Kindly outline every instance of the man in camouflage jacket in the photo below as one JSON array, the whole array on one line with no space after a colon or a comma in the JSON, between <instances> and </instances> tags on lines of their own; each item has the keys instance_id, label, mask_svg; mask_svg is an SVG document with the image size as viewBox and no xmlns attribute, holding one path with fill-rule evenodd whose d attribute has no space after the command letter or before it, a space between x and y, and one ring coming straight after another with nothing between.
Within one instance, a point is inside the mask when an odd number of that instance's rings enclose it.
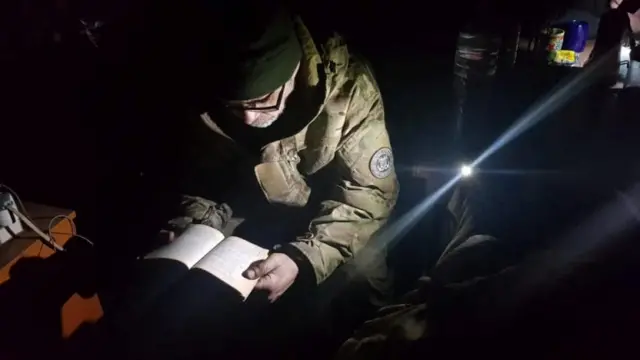
<instances>
[{"instance_id":1,"label":"man in camouflage jacket","mask_svg":"<svg viewBox=\"0 0 640 360\"><path fill-rule=\"evenodd\" d=\"M256 289L267 291L270 301L276 300L303 274L317 284L321 283L341 265L360 251L385 222L396 202L398 187L381 95L370 68L365 62L349 52L341 37L335 35L322 39L313 38L301 20L283 13L268 19L249 19L248 24L264 24L263 28L245 29L240 40L228 41L212 49L216 73L215 96L218 110L206 111L192 123L188 146L184 146L183 193L180 211L170 223L169 231L178 232L190 223L203 223L272 249L270 257L245 271L246 278L259 279ZM300 220L303 213L310 215L306 221Z\"/></svg>"}]
</instances>

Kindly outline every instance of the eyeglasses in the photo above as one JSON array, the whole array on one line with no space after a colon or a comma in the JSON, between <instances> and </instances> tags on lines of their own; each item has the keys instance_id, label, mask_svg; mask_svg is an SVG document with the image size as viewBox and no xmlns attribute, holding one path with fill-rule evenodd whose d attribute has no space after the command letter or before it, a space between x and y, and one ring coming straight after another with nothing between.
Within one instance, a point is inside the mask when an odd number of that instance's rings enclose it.
<instances>
[{"instance_id":1,"label":"eyeglasses","mask_svg":"<svg viewBox=\"0 0 640 360\"><path fill-rule=\"evenodd\" d=\"M280 109L284 93L285 87L283 84L280 88L276 103L276 104L268 106L257 106L253 104L249 103L236 102L230 103L225 103L225 107L229 109L249 111L264 112L276 111L276 110Z\"/></svg>"}]
</instances>

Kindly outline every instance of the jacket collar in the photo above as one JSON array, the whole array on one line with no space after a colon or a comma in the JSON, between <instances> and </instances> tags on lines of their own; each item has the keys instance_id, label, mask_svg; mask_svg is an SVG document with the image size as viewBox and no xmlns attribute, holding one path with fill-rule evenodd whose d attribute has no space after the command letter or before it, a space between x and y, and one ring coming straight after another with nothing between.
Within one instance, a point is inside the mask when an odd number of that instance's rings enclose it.
<instances>
[{"instance_id":1,"label":"jacket collar","mask_svg":"<svg viewBox=\"0 0 640 360\"><path fill-rule=\"evenodd\" d=\"M334 90L338 88L345 77L349 58L347 48L342 38L338 35L334 34L326 39L320 39L320 47L317 46L308 29L299 17L295 17L295 29L302 48L303 56L301 67L303 84L310 88L314 88L323 91L323 103L325 103L332 94Z\"/></svg>"}]
</instances>

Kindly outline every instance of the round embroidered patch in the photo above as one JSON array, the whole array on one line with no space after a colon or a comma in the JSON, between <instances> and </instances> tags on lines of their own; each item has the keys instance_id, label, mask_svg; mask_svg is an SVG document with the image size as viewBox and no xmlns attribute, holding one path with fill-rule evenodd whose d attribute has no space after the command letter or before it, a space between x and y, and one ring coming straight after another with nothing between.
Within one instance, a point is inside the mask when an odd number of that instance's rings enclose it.
<instances>
[{"instance_id":1,"label":"round embroidered patch","mask_svg":"<svg viewBox=\"0 0 640 360\"><path fill-rule=\"evenodd\" d=\"M390 148L379 148L373 155L370 161L370 170L374 177L381 179L385 178L390 175L393 169L393 156L392 152Z\"/></svg>"}]
</instances>

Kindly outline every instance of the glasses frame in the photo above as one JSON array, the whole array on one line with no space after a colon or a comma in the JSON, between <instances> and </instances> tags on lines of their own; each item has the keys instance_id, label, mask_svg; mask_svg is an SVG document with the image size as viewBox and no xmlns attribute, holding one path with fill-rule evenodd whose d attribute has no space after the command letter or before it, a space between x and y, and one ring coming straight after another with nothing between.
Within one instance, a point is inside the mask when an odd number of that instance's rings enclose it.
<instances>
[{"instance_id":1,"label":"glasses frame","mask_svg":"<svg viewBox=\"0 0 640 360\"><path fill-rule=\"evenodd\" d=\"M279 110L282 104L282 102L284 95L285 87L283 84L280 88L276 103L275 105L267 106L259 106L247 105L240 103L228 103L224 106L229 109L248 111L267 112Z\"/></svg>"}]
</instances>

